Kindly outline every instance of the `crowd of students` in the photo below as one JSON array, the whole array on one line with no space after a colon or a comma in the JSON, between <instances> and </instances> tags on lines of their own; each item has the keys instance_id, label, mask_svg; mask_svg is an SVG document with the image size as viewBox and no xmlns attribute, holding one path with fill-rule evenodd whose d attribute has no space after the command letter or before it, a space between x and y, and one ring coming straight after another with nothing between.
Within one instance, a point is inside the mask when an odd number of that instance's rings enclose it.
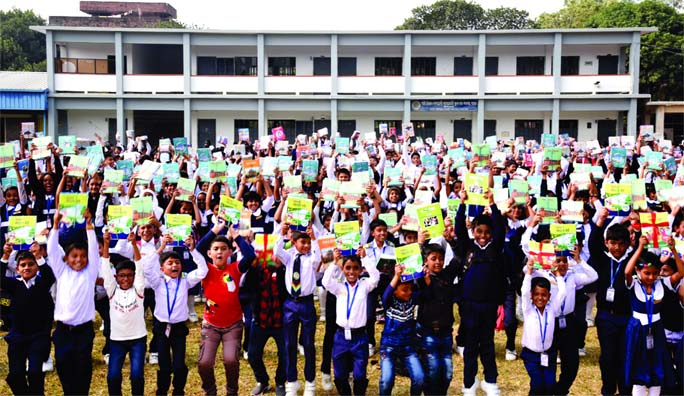
<instances>
[{"instance_id":1,"label":"crowd of students","mask_svg":"<svg viewBox=\"0 0 684 396\"><path fill-rule=\"evenodd\" d=\"M45 394L43 366L52 351L64 395L89 395L92 375L95 310L103 318L108 394L121 395L123 362L128 354L132 395L141 395L153 388L156 395L184 395L187 380L186 339L190 331L201 333L197 367L205 395L218 394L213 365L221 343L228 396L248 393L238 389L239 359L244 352L254 375L251 394L314 395L320 389L346 395L366 395L368 357L379 353L379 395L391 395L398 371L410 377L410 395L447 395L455 368L451 353L463 355L463 395L475 395L479 387L489 396L500 394L494 338L495 329L506 330L505 360L521 359L529 376L529 395L599 393L598 389L573 390L589 322L596 326L600 348L601 394L683 394L684 277L684 217L677 195L684 184L684 160L678 147L645 133L631 144L613 140L608 147L578 142L565 136L525 141L488 141L481 145L416 138L408 127L403 134L353 134L348 141L330 138L327 129L282 145L279 132L252 143L246 138L231 146L223 139L209 147L212 160L240 166L253 159L278 158L276 169L237 173L233 189L222 174L205 174L197 150L161 145L153 150L145 138L129 138L128 147L101 141L103 159L79 176L68 172L71 156L52 143L47 157L33 159L31 142L22 136L12 166L2 169L1 230L2 316L8 362L7 382L15 396ZM127 235L115 235L109 224L109 207L130 205L133 198L152 196L153 206L149 218L137 219ZM138 175L150 162L179 163L180 177L197 181L188 200L180 200L175 181L165 175L147 180ZM338 243L329 261L318 241L335 234L335 224L354 221L359 223L360 243L349 250ZM88 195L82 221L65 221L59 198L80 191ZM326 179L363 184L364 194L355 202L346 202L343 189L332 199L322 192ZM9 221L16 216L35 216L38 231L29 244L17 244ZM137 169L113 192L103 189L104 174L131 157ZM181 244L171 235L168 216L182 213L192 218L192 230ZM312 200L309 221L295 223L288 213L288 196ZM249 220L229 221L223 211L223 195L241 201ZM414 244L420 247L419 269L398 261L394 249ZM415 209L438 202L442 216L414 227ZM318 161L316 176L295 186L283 179L303 173L303 161ZM273 337L277 348L277 369L270 373L264 362L264 346ZM638 186L623 192L618 203L612 185L644 185L647 197L639 197ZM559 238L551 228L561 223L574 225L568 239ZM156 385L144 377L145 361L158 365ZM573 221L564 216L568 201L582 203ZM323 343L316 343L316 321L325 321ZM194 301L203 302L200 328L186 324L198 321ZM521 345L515 345L519 318L523 320ZM298 380L299 354L304 362L304 382ZM512 186L516 181L528 181L526 192ZM149 307L153 316L150 329L144 317ZM482 175L486 183L473 182L470 175ZM439 236L427 229L441 223ZM667 213L664 224L655 220L659 213ZM669 158L683 163L671 170ZM375 335L377 321L382 322L382 334ZM478 357L485 371L478 379ZM19 162L29 159L26 175ZM548 154L561 147L561 158ZM673 181L665 192L661 180ZM395 212L396 224L384 220ZM624 163L616 157L626 151Z\"/></svg>"}]
</instances>

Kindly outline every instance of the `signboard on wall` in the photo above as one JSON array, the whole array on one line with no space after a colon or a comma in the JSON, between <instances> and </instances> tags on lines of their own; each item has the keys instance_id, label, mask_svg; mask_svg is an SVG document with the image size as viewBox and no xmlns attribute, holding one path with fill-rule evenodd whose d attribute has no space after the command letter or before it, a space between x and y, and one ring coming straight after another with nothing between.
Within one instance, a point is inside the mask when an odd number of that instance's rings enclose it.
<instances>
[{"instance_id":1,"label":"signboard on wall","mask_svg":"<svg viewBox=\"0 0 684 396\"><path fill-rule=\"evenodd\" d=\"M457 111L477 111L478 101L476 100L416 100L411 103L411 111L434 112Z\"/></svg>"}]
</instances>

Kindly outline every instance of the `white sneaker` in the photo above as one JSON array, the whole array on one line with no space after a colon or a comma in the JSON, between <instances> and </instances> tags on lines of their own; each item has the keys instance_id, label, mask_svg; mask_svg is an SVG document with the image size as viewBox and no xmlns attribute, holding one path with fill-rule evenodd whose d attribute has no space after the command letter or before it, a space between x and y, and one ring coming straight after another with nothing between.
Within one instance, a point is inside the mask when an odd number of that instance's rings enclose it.
<instances>
[{"instance_id":1,"label":"white sneaker","mask_svg":"<svg viewBox=\"0 0 684 396\"><path fill-rule=\"evenodd\" d=\"M243 353L243 358L246 360L248 360L248 353L249 352L245 351Z\"/></svg>"},{"instance_id":2,"label":"white sneaker","mask_svg":"<svg viewBox=\"0 0 684 396\"><path fill-rule=\"evenodd\" d=\"M371 344L369 344L368 347L369 353L369 357L374 355L375 353L375 346L374 346Z\"/></svg>"},{"instance_id":3,"label":"white sneaker","mask_svg":"<svg viewBox=\"0 0 684 396\"><path fill-rule=\"evenodd\" d=\"M592 318L587 318L586 321L588 327L593 327L595 326L594 319Z\"/></svg>"},{"instance_id":4,"label":"white sneaker","mask_svg":"<svg viewBox=\"0 0 684 396\"><path fill-rule=\"evenodd\" d=\"M333 388L333 384L332 379L330 374L327 374L323 373L322 376L322 386L323 390L327 391L331 391Z\"/></svg>"},{"instance_id":5,"label":"white sneaker","mask_svg":"<svg viewBox=\"0 0 684 396\"><path fill-rule=\"evenodd\" d=\"M475 381L471 387L470 388L466 388L464 384L462 387L462 391L464 396L476 396L477 394L477 389L480 384L480 382L476 376Z\"/></svg>"},{"instance_id":6,"label":"white sneaker","mask_svg":"<svg viewBox=\"0 0 684 396\"><path fill-rule=\"evenodd\" d=\"M109 362L110 354L105 354L103 357L104 363L107 365L109 365Z\"/></svg>"},{"instance_id":7,"label":"white sneaker","mask_svg":"<svg viewBox=\"0 0 684 396\"><path fill-rule=\"evenodd\" d=\"M104 331L104 321L99 328L99 331Z\"/></svg>"},{"instance_id":8,"label":"white sneaker","mask_svg":"<svg viewBox=\"0 0 684 396\"><path fill-rule=\"evenodd\" d=\"M301 384L297 381L293 382L286 382L285 387L285 392L286 396L297 396L297 392Z\"/></svg>"},{"instance_id":9,"label":"white sneaker","mask_svg":"<svg viewBox=\"0 0 684 396\"><path fill-rule=\"evenodd\" d=\"M298 344L298 347L297 347L299 355L304 356L305 354L304 347L300 344Z\"/></svg>"},{"instance_id":10,"label":"white sneaker","mask_svg":"<svg viewBox=\"0 0 684 396\"><path fill-rule=\"evenodd\" d=\"M158 353L150 353L148 363L153 365L157 365L159 364L158 357Z\"/></svg>"},{"instance_id":11,"label":"white sneaker","mask_svg":"<svg viewBox=\"0 0 684 396\"><path fill-rule=\"evenodd\" d=\"M194 323L198 322L198 318L197 314L193 309L189 314L189 318L190 322Z\"/></svg>"},{"instance_id":12,"label":"white sneaker","mask_svg":"<svg viewBox=\"0 0 684 396\"><path fill-rule=\"evenodd\" d=\"M42 364L42 371L45 372L50 372L54 370L54 362L52 357L50 355L47 360Z\"/></svg>"},{"instance_id":13,"label":"white sneaker","mask_svg":"<svg viewBox=\"0 0 684 396\"><path fill-rule=\"evenodd\" d=\"M457 354L461 357L463 357L464 353L464 347L462 346L457 346L456 349Z\"/></svg>"},{"instance_id":14,"label":"white sneaker","mask_svg":"<svg viewBox=\"0 0 684 396\"><path fill-rule=\"evenodd\" d=\"M579 348L578 351L578 356L580 357L584 357L588 354L587 353L585 348Z\"/></svg>"},{"instance_id":15,"label":"white sneaker","mask_svg":"<svg viewBox=\"0 0 684 396\"><path fill-rule=\"evenodd\" d=\"M557 355L556 364L560 364L561 362L561 360L560 355Z\"/></svg>"},{"instance_id":16,"label":"white sneaker","mask_svg":"<svg viewBox=\"0 0 684 396\"><path fill-rule=\"evenodd\" d=\"M325 323L326 321L326 316L324 315L320 315L319 320L320 322Z\"/></svg>"},{"instance_id":17,"label":"white sneaker","mask_svg":"<svg viewBox=\"0 0 684 396\"><path fill-rule=\"evenodd\" d=\"M483 380L480 385L480 388L485 392L487 396L496 396L500 395L500 390L497 384L495 383L489 383Z\"/></svg>"},{"instance_id":18,"label":"white sneaker","mask_svg":"<svg viewBox=\"0 0 684 396\"><path fill-rule=\"evenodd\" d=\"M305 384L305 388L304 391L303 396L315 396L316 385L315 382L308 382L308 380Z\"/></svg>"},{"instance_id":19,"label":"white sneaker","mask_svg":"<svg viewBox=\"0 0 684 396\"><path fill-rule=\"evenodd\" d=\"M517 358L517 352L514 350L510 350L506 349L505 358L506 361L515 361Z\"/></svg>"}]
</instances>

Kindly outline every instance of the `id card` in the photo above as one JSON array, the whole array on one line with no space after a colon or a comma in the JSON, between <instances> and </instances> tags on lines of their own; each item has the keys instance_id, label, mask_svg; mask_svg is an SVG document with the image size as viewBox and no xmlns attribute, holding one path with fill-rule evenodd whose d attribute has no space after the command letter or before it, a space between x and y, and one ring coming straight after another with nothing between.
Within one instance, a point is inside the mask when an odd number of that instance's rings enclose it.
<instances>
[{"instance_id":1,"label":"id card","mask_svg":"<svg viewBox=\"0 0 684 396\"><path fill-rule=\"evenodd\" d=\"M190 259L190 255L188 251L187 250L185 251L184 252L183 256L185 260L189 260Z\"/></svg>"},{"instance_id":2,"label":"id card","mask_svg":"<svg viewBox=\"0 0 684 396\"><path fill-rule=\"evenodd\" d=\"M540 356L540 362L541 366L546 367L550 366L549 365L549 361L548 354L546 353L541 353Z\"/></svg>"},{"instance_id":3,"label":"id card","mask_svg":"<svg viewBox=\"0 0 684 396\"><path fill-rule=\"evenodd\" d=\"M345 340L351 340L352 338L352 334L351 329L348 329L348 328L344 330Z\"/></svg>"},{"instance_id":4,"label":"id card","mask_svg":"<svg viewBox=\"0 0 684 396\"><path fill-rule=\"evenodd\" d=\"M170 337L171 325L172 324L167 324L166 327L165 331L165 335L168 339Z\"/></svg>"},{"instance_id":5,"label":"id card","mask_svg":"<svg viewBox=\"0 0 684 396\"><path fill-rule=\"evenodd\" d=\"M606 292L606 301L609 302L614 302L615 293L615 289L613 287L609 287Z\"/></svg>"},{"instance_id":6,"label":"id card","mask_svg":"<svg viewBox=\"0 0 684 396\"><path fill-rule=\"evenodd\" d=\"M562 329L566 328L566 320L565 316L559 316L558 318L559 328Z\"/></svg>"},{"instance_id":7,"label":"id card","mask_svg":"<svg viewBox=\"0 0 684 396\"><path fill-rule=\"evenodd\" d=\"M654 339L652 334L648 334L646 337L646 347L649 351L650 350L654 349Z\"/></svg>"}]
</instances>

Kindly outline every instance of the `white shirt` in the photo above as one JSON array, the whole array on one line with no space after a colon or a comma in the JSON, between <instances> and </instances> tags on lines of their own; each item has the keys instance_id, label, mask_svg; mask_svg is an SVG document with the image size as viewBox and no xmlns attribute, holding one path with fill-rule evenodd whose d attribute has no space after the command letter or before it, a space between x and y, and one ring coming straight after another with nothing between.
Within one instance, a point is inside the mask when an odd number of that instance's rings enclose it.
<instances>
[{"instance_id":1,"label":"white shirt","mask_svg":"<svg viewBox=\"0 0 684 396\"><path fill-rule=\"evenodd\" d=\"M87 230L88 252L88 264L80 271L73 270L64 260L65 254L58 242L58 231L56 228L50 231L47 248L48 262L57 280L56 285L57 289L54 316L55 320L70 326L77 326L93 320L95 316L94 290L100 267L99 260L98 243L94 230Z\"/></svg>"},{"instance_id":2,"label":"white shirt","mask_svg":"<svg viewBox=\"0 0 684 396\"><path fill-rule=\"evenodd\" d=\"M316 287L316 278L315 274L321 261L321 254L316 241L311 241L311 249L308 255L300 255L300 284L301 288L299 297L304 297L312 295L315 291ZM292 278L294 262L298 253L294 247L284 250L284 238L281 235L278 239L274 248L274 253L278 259L282 262L286 269L285 276L285 283L286 289L291 295L292 289Z\"/></svg>"},{"instance_id":3,"label":"white shirt","mask_svg":"<svg viewBox=\"0 0 684 396\"><path fill-rule=\"evenodd\" d=\"M558 278L558 294L557 298L551 298L545 308L542 314L532 302L531 295L531 284L532 276L526 274L523 281L521 298L524 318L524 323L522 339L522 346L528 348L534 352L541 353L551 348L553 341L555 326L555 319L560 311L560 303L565 297L566 292L565 287L565 283L562 278Z\"/></svg>"},{"instance_id":4,"label":"white shirt","mask_svg":"<svg viewBox=\"0 0 684 396\"><path fill-rule=\"evenodd\" d=\"M197 264L197 269L193 270L185 276L181 275L177 278L171 278L161 273L159 259L159 255L155 252L142 259L146 286L154 290L156 303L154 312L154 316L161 322L174 324L184 322L188 319L188 305L187 307L188 290L200 282L208 274L208 268L204 257L195 249L190 252L194 262Z\"/></svg>"},{"instance_id":5,"label":"white shirt","mask_svg":"<svg viewBox=\"0 0 684 396\"><path fill-rule=\"evenodd\" d=\"M558 302L559 311L557 316L568 315L574 312L575 306L575 291L597 280L598 276L597 272L585 262L581 261L580 263L575 265L569 269L564 278L566 289L566 294L564 299ZM532 276L543 276L550 280L551 286L551 300L557 299L559 295L556 277L549 271L535 271Z\"/></svg>"},{"instance_id":6,"label":"white shirt","mask_svg":"<svg viewBox=\"0 0 684 396\"><path fill-rule=\"evenodd\" d=\"M110 249L110 254L115 253L132 260L134 256L133 248L130 242L126 239L120 239L115 246L116 247ZM139 239L139 248L141 256L144 258L149 255L156 254L157 248L157 242L153 237L150 241L146 241L143 239ZM165 251L170 250L165 248Z\"/></svg>"},{"instance_id":7,"label":"white shirt","mask_svg":"<svg viewBox=\"0 0 684 396\"><path fill-rule=\"evenodd\" d=\"M352 286L345 280L341 282L338 279L342 272L339 266L335 265L330 265L325 271L322 282L324 288L337 297L336 304L336 324L346 329L357 329L365 327L367 322L367 298L369 293L378 286L379 273L374 265L365 265L369 261L365 261L364 266L370 277L360 279Z\"/></svg>"},{"instance_id":8,"label":"white shirt","mask_svg":"<svg viewBox=\"0 0 684 396\"><path fill-rule=\"evenodd\" d=\"M366 251L366 258L372 259L376 265L379 260L382 256L388 256L395 257L394 246L390 246L387 241L383 242L383 247L378 247L377 241L374 240L369 243L365 249Z\"/></svg>"},{"instance_id":9,"label":"white shirt","mask_svg":"<svg viewBox=\"0 0 684 396\"><path fill-rule=\"evenodd\" d=\"M134 340L147 336L144 313L144 289L145 283L142 265L140 261L136 263L135 276L132 287L126 290L121 289L117 283L110 263L109 258L101 258L101 265L100 274L104 281L104 287L107 293L109 300L110 308L109 313L111 321L111 329L110 338L115 341Z\"/></svg>"}]
</instances>

